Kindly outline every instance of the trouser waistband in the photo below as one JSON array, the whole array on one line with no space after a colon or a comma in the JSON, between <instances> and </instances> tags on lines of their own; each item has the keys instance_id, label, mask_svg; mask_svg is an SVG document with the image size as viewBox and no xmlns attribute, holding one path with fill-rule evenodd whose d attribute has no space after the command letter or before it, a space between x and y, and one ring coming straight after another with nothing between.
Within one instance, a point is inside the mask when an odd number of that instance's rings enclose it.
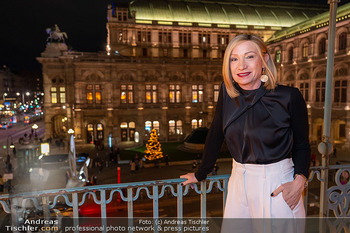
<instances>
[{"instance_id":1,"label":"trouser waistband","mask_svg":"<svg viewBox=\"0 0 350 233\"><path fill-rule=\"evenodd\" d=\"M257 174L255 175L264 176L270 176L279 174L281 171L285 171L293 168L294 165L291 158L287 158L278 162L269 164L243 164L236 162L233 158L233 167L232 165L233 172L238 173L247 173L247 172L252 175Z\"/></svg>"}]
</instances>

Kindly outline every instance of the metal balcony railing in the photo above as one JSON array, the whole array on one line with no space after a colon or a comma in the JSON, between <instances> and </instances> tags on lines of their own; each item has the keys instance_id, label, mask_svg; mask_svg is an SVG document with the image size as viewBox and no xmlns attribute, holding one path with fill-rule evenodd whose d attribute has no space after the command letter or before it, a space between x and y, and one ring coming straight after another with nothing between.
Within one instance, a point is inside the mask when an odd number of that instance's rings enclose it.
<instances>
[{"instance_id":1,"label":"metal balcony railing","mask_svg":"<svg viewBox=\"0 0 350 233\"><path fill-rule=\"evenodd\" d=\"M177 214L176 219L184 219L184 212L183 210L184 202L183 198L189 194L190 185L184 186L180 185L185 179L169 179L167 180L161 180L129 183L88 186L75 188L50 190L33 192L1 195L0 202L5 212L11 214L12 226L18 226L21 224L20 220L24 218L24 213L27 207L31 206L38 210L43 211L44 218L50 218L50 210L54 209L59 201L72 208L73 225L79 225L79 210L89 196L89 200L93 200L94 204L99 206L101 213L101 222L102 226L107 226L107 204L111 203L113 199L118 199L127 204L128 225L132 230L134 213L134 202L140 198L142 193L142 197L146 197L153 201L153 218L156 219L160 218L159 211L159 200L165 197L166 193L171 193L176 200ZM328 169L330 174L328 178L334 181L329 184L334 186L328 188L327 192L328 200L328 208L318 204L320 209L327 208L324 212L329 216L338 218L349 217L350 215L349 205L350 197L350 164L345 165L332 165L328 168L320 167L312 167L309 179L309 184L313 181L325 182L321 175L321 170ZM203 219L207 218L207 194L211 193L214 187L222 192L223 206L225 205L229 175L208 176L207 180L191 185L194 193L200 195L200 212L199 217ZM310 195L306 192L305 199L305 209L309 207L308 199ZM344 224L340 227L349 232L349 224ZM157 221L154 221L154 232L158 232ZM102 232L106 232L107 227L102 227Z\"/></svg>"}]
</instances>

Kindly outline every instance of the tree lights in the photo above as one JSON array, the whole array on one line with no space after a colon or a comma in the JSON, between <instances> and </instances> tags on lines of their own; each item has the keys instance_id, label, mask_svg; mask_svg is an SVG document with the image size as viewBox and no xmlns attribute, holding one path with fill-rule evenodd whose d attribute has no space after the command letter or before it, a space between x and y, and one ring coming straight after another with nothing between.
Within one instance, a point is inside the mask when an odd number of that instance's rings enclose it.
<instances>
[{"instance_id":1,"label":"tree lights","mask_svg":"<svg viewBox=\"0 0 350 233\"><path fill-rule=\"evenodd\" d=\"M146 153L145 157L146 159L151 161L159 159L163 157L163 153L161 149L161 145L159 141L158 140L156 129L152 129L152 131L150 135L150 140L149 138L147 145L146 143L146 148L147 148L144 152Z\"/></svg>"}]
</instances>

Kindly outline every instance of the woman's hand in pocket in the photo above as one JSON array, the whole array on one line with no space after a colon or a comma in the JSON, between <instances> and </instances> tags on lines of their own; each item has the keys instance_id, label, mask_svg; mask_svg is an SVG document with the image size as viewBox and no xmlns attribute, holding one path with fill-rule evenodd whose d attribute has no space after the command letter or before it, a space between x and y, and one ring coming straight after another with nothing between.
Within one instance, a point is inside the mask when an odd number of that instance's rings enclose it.
<instances>
[{"instance_id":1,"label":"woman's hand in pocket","mask_svg":"<svg viewBox=\"0 0 350 233\"><path fill-rule=\"evenodd\" d=\"M278 194L282 192L282 194L283 198L288 205L292 210L296 207L299 201L303 191L305 187L305 181L303 177L299 175L294 179L294 181L283 184L280 186L274 191L271 194L272 197L276 197Z\"/></svg>"}]
</instances>

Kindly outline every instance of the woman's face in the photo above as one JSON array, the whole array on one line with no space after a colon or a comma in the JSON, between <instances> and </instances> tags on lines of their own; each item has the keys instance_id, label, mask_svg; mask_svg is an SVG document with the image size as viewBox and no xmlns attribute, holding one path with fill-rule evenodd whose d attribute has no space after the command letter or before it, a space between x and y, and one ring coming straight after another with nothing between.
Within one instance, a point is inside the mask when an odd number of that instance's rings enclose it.
<instances>
[{"instance_id":1,"label":"woman's face","mask_svg":"<svg viewBox=\"0 0 350 233\"><path fill-rule=\"evenodd\" d=\"M239 44L232 50L230 58L230 66L231 74L235 82L238 83L241 88L247 90L251 90L258 89L262 83L260 79L262 70L262 61L259 55L259 52L253 42L249 41L244 41ZM269 56L266 54L264 58L266 62Z\"/></svg>"}]
</instances>

